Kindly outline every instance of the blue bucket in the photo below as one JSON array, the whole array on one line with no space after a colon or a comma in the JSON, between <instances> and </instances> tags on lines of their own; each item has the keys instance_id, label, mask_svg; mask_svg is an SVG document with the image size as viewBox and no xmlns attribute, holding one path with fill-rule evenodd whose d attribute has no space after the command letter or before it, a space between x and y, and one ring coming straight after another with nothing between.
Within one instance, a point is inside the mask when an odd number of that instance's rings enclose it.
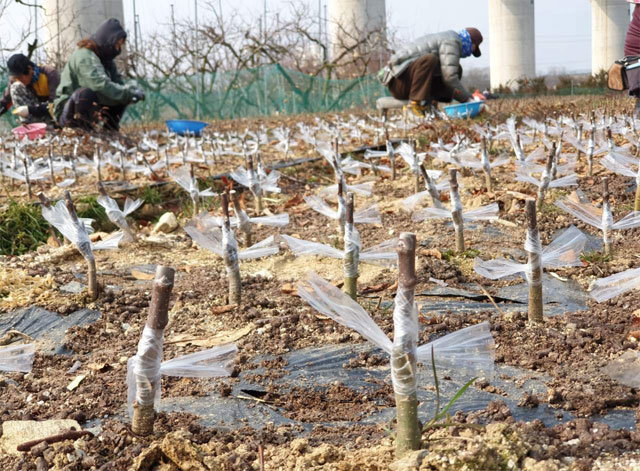
<instances>
[{"instance_id":1,"label":"blue bucket","mask_svg":"<svg viewBox=\"0 0 640 471\"><path fill-rule=\"evenodd\" d=\"M478 115L481 107L484 102L482 101L475 102L463 103L455 105L452 105L444 107L444 110L447 116L454 118L461 118L474 117Z\"/></svg>"},{"instance_id":2,"label":"blue bucket","mask_svg":"<svg viewBox=\"0 0 640 471\"><path fill-rule=\"evenodd\" d=\"M167 120L166 123L168 130L177 134L183 136L187 134L196 136L200 136L201 132L208 124L208 123L200 121L190 120Z\"/></svg>"}]
</instances>

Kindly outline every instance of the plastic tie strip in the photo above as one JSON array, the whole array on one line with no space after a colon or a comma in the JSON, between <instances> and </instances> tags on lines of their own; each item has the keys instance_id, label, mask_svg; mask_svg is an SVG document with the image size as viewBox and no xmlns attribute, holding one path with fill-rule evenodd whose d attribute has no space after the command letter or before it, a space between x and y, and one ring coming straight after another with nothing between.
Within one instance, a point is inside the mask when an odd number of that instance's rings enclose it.
<instances>
[{"instance_id":1,"label":"plastic tie strip","mask_svg":"<svg viewBox=\"0 0 640 471\"><path fill-rule=\"evenodd\" d=\"M295 256L303 256L316 255L339 259L344 259L344 252L331 246L315 242L298 239L287 235L280 235ZM388 267L393 266L397 263L397 254L396 249L397 243L397 239L391 239L359 252L359 261Z\"/></svg>"},{"instance_id":2,"label":"plastic tie strip","mask_svg":"<svg viewBox=\"0 0 640 471\"><path fill-rule=\"evenodd\" d=\"M335 211L321 198L312 194L311 196L305 196L304 199L311 209L331 219L340 220L340 211ZM359 224L382 224L381 216L377 206L375 204L367 208L360 210L354 212L354 223Z\"/></svg>"},{"instance_id":3,"label":"plastic tie strip","mask_svg":"<svg viewBox=\"0 0 640 471\"><path fill-rule=\"evenodd\" d=\"M4 347L0 347L0 371L9 372L31 372L35 353L35 344L31 343L32 344L21 344Z\"/></svg>"},{"instance_id":4,"label":"plastic tie strip","mask_svg":"<svg viewBox=\"0 0 640 471\"><path fill-rule=\"evenodd\" d=\"M541 264L543 268L556 268L570 266L582 266L580 255L584 249L587 240L585 235L575 226L570 226L551 242L548 246L541 250ZM528 263L520 263L502 258L485 261L477 257L474 261L474 270L482 276L494 280L521 273L525 274L527 281L529 281L531 272ZM533 252L539 248L540 242L538 237L527 232L527 238L525 242L525 250Z\"/></svg>"},{"instance_id":5,"label":"plastic tie strip","mask_svg":"<svg viewBox=\"0 0 640 471\"><path fill-rule=\"evenodd\" d=\"M431 365L431 349L434 349L436 366L450 368L453 375L465 376L492 373L494 365L495 344L491 335L488 321L459 330L417 348L417 360L426 365ZM306 279L298 284L298 294L316 310L342 325L354 330L391 356L393 343L360 305L344 293L311 271Z\"/></svg>"},{"instance_id":6,"label":"plastic tie strip","mask_svg":"<svg viewBox=\"0 0 640 471\"><path fill-rule=\"evenodd\" d=\"M605 278L601 278L594 281L591 287L591 295L598 303L603 302L634 289L640 286L640 268L629 269L619 273L611 275Z\"/></svg>"},{"instance_id":7,"label":"plastic tie strip","mask_svg":"<svg viewBox=\"0 0 640 471\"><path fill-rule=\"evenodd\" d=\"M198 217L193 219L186 224L184 228L185 231L197 245L212 252L221 257L224 257L224 238L223 231L216 227L210 227L211 219L208 217L202 218ZM246 249L237 252L237 258L240 260L258 258L273 255L279 252L279 248L275 241L274 236L270 236L262 241L257 243ZM237 241L231 232L236 249L237 249Z\"/></svg>"}]
</instances>

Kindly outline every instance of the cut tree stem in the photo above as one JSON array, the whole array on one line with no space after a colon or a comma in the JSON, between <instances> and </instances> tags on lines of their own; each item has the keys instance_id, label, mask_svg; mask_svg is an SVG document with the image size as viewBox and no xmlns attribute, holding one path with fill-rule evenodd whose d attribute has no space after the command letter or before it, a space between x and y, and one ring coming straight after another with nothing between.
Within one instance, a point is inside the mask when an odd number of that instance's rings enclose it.
<instances>
[{"instance_id":1,"label":"cut tree stem","mask_svg":"<svg viewBox=\"0 0 640 471\"><path fill-rule=\"evenodd\" d=\"M88 247L78 247L80 251L87 263L87 277L89 297L91 301L95 301L98 296L98 292L97 273L95 259L89 242ZM79 227L83 224L78 218L71 196L69 191L65 191L65 196L67 209L74 223Z\"/></svg>"},{"instance_id":2,"label":"cut tree stem","mask_svg":"<svg viewBox=\"0 0 640 471\"><path fill-rule=\"evenodd\" d=\"M424 163L420 165L420 170L425 183L426 188L432 200L432 204L439 209L443 209L444 207L440 199L440 195L435 184L424 167Z\"/></svg>"},{"instance_id":3,"label":"cut tree stem","mask_svg":"<svg viewBox=\"0 0 640 471\"><path fill-rule=\"evenodd\" d=\"M555 143L553 143L549 154L547 158L546 166L542 176L542 181L538 191L537 200L537 208L540 209L543 205L545 196L550 184L551 180L552 167L554 159L555 153Z\"/></svg>"},{"instance_id":4,"label":"cut tree stem","mask_svg":"<svg viewBox=\"0 0 640 471\"><path fill-rule=\"evenodd\" d=\"M347 194L345 233L345 239L344 244L345 252L344 265L345 277L344 281L345 291L353 300L357 300L357 287L358 273L359 249L356 243L351 242L347 237L354 234L354 221L353 217L354 211L354 196L352 192Z\"/></svg>"},{"instance_id":5,"label":"cut tree stem","mask_svg":"<svg viewBox=\"0 0 640 471\"><path fill-rule=\"evenodd\" d=\"M528 318L530 322L543 322L542 274L541 254L536 251L531 251L527 250L528 260L528 266L530 271L529 288L529 295ZM534 200L530 199L526 201L526 211L529 233L535 240L539 240L537 223L536 204Z\"/></svg>"},{"instance_id":6,"label":"cut tree stem","mask_svg":"<svg viewBox=\"0 0 640 471\"><path fill-rule=\"evenodd\" d=\"M235 190L231 190L230 192L232 204L237 218L239 223L239 227L243 232L245 236L245 245L249 248L252 244L252 233L251 228L252 224L249 222L248 217L242 208L240 204L239 196Z\"/></svg>"},{"instance_id":7,"label":"cut tree stem","mask_svg":"<svg viewBox=\"0 0 640 471\"><path fill-rule=\"evenodd\" d=\"M174 283L175 271L172 267L158 266L156 270L148 316L146 322L146 327L158 331L162 331L161 336L168 323L169 302ZM145 404L140 404L136 401L133 406L132 431L139 435L146 436L152 434L155 416L155 408L154 399L156 389L159 385L149 388L148 383L136 377L136 381L141 381L137 386L137 391L148 391L149 396L144 399ZM150 349L144 355L153 356L162 355L162 350ZM155 362L159 364L162 358L144 358L143 360L150 363Z\"/></svg>"},{"instance_id":8,"label":"cut tree stem","mask_svg":"<svg viewBox=\"0 0 640 471\"><path fill-rule=\"evenodd\" d=\"M613 256L611 238L611 227L603 227L604 251L604 256ZM610 196L608 184L608 177L602 177L603 189L603 211L607 210L610 211Z\"/></svg>"},{"instance_id":9,"label":"cut tree stem","mask_svg":"<svg viewBox=\"0 0 640 471\"><path fill-rule=\"evenodd\" d=\"M413 324L412 320L414 305L414 292L416 283L415 262L416 236L411 233L400 233L397 251L399 268L398 291L405 297L399 325L394 325L394 344L391 355L391 361L395 379L394 390L402 389L412 391L407 394L395 393L397 425L396 442L396 457L400 458L408 452L420 449L421 433L417 409L418 403L415 385L416 381L415 375L417 363L416 354L416 332L412 332L404 326Z\"/></svg>"},{"instance_id":10,"label":"cut tree stem","mask_svg":"<svg viewBox=\"0 0 640 471\"><path fill-rule=\"evenodd\" d=\"M452 196L451 206L453 223L455 231L456 241L456 251L461 254L465 249L464 234L464 226L462 212L462 208L456 206L455 201L461 201L459 193L457 178L457 169L449 169L450 191Z\"/></svg>"},{"instance_id":11,"label":"cut tree stem","mask_svg":"<svg viewBox=\"0 0 640 471\"><path fill-rule=\"evenodd\" d=\"M223 257L228 275L229 297L229 304L234 304L239 305L241 301L241 282L239 266L237 246L227 243L223 248ZM229 218L229 201L227 193L222 193L222 206L225 229L232 238L233 236L231 230Z\"/></svg>"}]
</instances>

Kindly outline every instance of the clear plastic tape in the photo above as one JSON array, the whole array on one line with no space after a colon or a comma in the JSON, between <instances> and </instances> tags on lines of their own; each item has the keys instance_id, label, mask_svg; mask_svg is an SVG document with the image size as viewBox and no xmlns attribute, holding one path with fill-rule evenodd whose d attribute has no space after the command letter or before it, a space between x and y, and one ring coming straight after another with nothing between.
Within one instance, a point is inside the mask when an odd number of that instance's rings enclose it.
<instances>
[{"instance_id":1,"label":"clear plastic tape","mask_svg":"<svg viewBox=\"0 0 640 471\"><path fill-rule=\"evenodd\" d=\"M376 245L361 251L359 256L360 261L387 267L392 267L397 265L398 256L397 255L397 249L398 239L394 238L382 242Z\"/></svg>"},{"instance_id":2,"label":"clear plastic tape","mask_svg":"<svg viewBox=\"0 0 640 471\"><path fill-rule=\"evenodd\" d=\"M452 213L458 211L462 212L463 211L463 207L459 192L451 190L450 188L450 195L452 203Z\"/></svg>"},{"instance_id":3,"label":"clear plastic tape","mask_svg":"<svg viewBox=\"0 0 640 471\"><path fill-rule=\"evenodd\" d=\"M627 292L640 286L640 268L636 268L617 273L605 278L598 279L591 285L591 296L599 303L613 298L619 295Z\"/></svg>"},{"instance_id":4,"label":"clear plastic tape","mask_svg":"<svg viewBox=\"0 0 640 471\"><path fill-rule=\"evenodd\" d=\"M272 235L262 241L257 243L246 249L238 252L238 259L242 260L258 258L273 255L279 253L279 247L275 241L275 237Z\"/></svg>"},{"instance_id":5,"label":"clear plastic tape","mask_svg":"<svg viewBox=\"0 0 640 471\"><path fill-rule=\"evenodd\" d=\"M578 182L577 178L578 178L576 174L570 174L553 180L549 182L548 188L558 188L572 186L578 186Z\"/></svg>"},{"instance_id":6,"label":"clear plastic tape","mask_svg":"<svg viewBox=\"0 0 640 471\"><path fill-rule=\"evenodd\" d=\"M412 215L412 221L417 222L423 221L429 219L451 219L452 217L451 211L446 209L432 208L426 208L416 211Z\"/></svg>"},{"instance_id":7,"label":"clear plastic tape","mask_svg":"<svg viewBox=\"0 0 640 471\"><path fill-rule=\"evenodd\" d=\"M499 213L499 205L496 203L492 203L492 204L469 210L463 212L462 216L464 221L475 221L486 220L490 221L498 219Z\"/></svg>"},{"instance_id":8,"label":"clear plastic tape","mask_svg":"<svg viewBox=\"0 0 640 471\"><path fill-rule=\"evenodd\" d=\"M178 377L193 377L204 378L230 376L234 360L237 353L237 348L235 344L226 344L190 354L185 355L163 362L160 367L160 371L161 375Z\"/></svg>"},{"instance_id":9,"label":"clear plastic tape","mask_svg":"<svg viewBox=\"0 0 640 471\"><path fill-rule=\"evenodd\" d=\"M188 234L197 245L214 253L223 258L222 232L218 229L214 229L208 230L206 234L196 227L196 223L192 220L184 227L184 231Z\"/></svg>"},{"instance_id":10,"label":"clear plastic tape","mask_svg":"<svg viewBox=\"0 0 640 471\"><path fill-rule=\"evenodd\" d=\"M518 167L516 170L516 181L528 183L532 184L538 187L542 185L541 181L526 173L522 167Z\"/></svg>"},{"instance_id":11,"label":"clear plastic tape","mask_svg":"<svg viewBox=\"0 0 640 471\"><path fill-rule=\"evenodd\" d=\"M128 389L127 400L130 417L133 415L133 406L134 402L144 406L152 405L160 399L160 368L162 360L163 350L163 329L153 329L145 326L139 341L136 355L130 358L127 363L127 383Z\"/></svg>"},{"instance_id":12,"label":"clear plastic tape","mask_svg":"<svg viewBox=\"0 0 640 471\"><path fill-rule=\"evenodd\" d=\"M333 247L323 244L315 242L298 239L287 235L281 235L282 239L286 242L291 251L297 256L318 255L341 259L343 258L343 252Z\"/></svg>"},{"instance_id":13,"label":"clear plastic tape","mask_svg":"<svg viewBox=\"0 0 640 471\"><path fill-rule=\"evenodd\" d=\"M571 266L582 266L580 255L584 249L588 238L576 227L572 225L560 234L546 247L542 250L542 265L549 268Z\"/></svg>"},{"instance_id":14,"label":"clear plastic tape","mask_svg":"<svg viewBox=\"0 0 640 471\"><path fill-rule=\"evenodd\" d=\"M602 230L603 215L600 209L588 203L582 203L568 199L564 199L564 200L554 202L556 206L584 222L598 229Z\"/></svg>"},{"instance_id":15,"label":"clear plastic tape","mask_svg":"<svg viewBox=\"0 0 640 471\"><path fill-rule=\"evenodd\" d=\"M345 248L344 253L344 276L347 278L357 278L358 274L359 254L361 245L359 233L353 224L347 223L345 224L344 245Z\"/></svg>"},{"instance_id":16,"label":"clear plastic tape","mask_svg":"<svg viewBox=\"0 0 640 471\"><path fill-rule=\"evenodd\" d=\"M231 224L230 220L230 224L238 227L245 232L250 231L251 227L251 221L245 211L240 208L238 212L234 205L234 212L236 215L236 220L237 218L236 224Z\"/></svg>"},{"instance_id":17,"label":"clear plastic tape","mask_svg":"<svg viewBox=\"0 0 640 471\"><path fill-rule=\"evenodd\" d=\"M290 221L288 213L279 214L268 216L252 217L248 219L251 223L269 226L274 227L283 227L289 224Z\"/></svg>"},{"instance_id":18,"label":"clear plastic tape","mask_svg":"<svg viewBox=\"0 0 640 471\"><path fill-rule=\"evenodd\" d=\"M298 294L317 311L342 325L354 330L390 355L392 347L392 343L387 336L360 305L343 292L314 273L309 272L307 279L298 283Z\"/></svg>"},{"instance_id":19,"label":"clear plastic tape","mask_svg":"<svg viewBox=\"0 0 640 471\"><path fill-rule=\"evenodd\" d=\"M532 253L537 254L539 259L539 269L542 270L542 246L538 229L532 230L531 228L527 228L524 247L525 251ZM529 285L537 286L543 283L541 279L534 284L533 285L534 266L528 263L525 266L525 276Z\"/></svg>"},{"instance_id":20,"label":"clear plastic tape","mask_svg":"<svg viewBox=\"0 0 640 471\"><path fill-rule=\"evenodd\" d=\"M610 243L610 234L613 227L613 215L612 215L609 201L605 201L603 204L602 217L601 225L601 229L603 233L603 240L605 244Z\"/></svg>"},{"instance_id":21,"label":"clear plastic tape","mask_svg":"<svg viewBox=\"0 0 640 471\"><path fill-rule=\"evenodd\" d=\"M514 261L501 258L485 261L477 257L474 260L474 271L482 276L493 280L521 273L526 273L529 264L522 264Z\"/></svg>"},{"instance_id":22,"label":"clear plastic tape","mask_svg":"<svg viewBox=\"0 0 640 471\"><path fill-rule=\"evenodd\" d=\"M312 195L310 196L304 196L305 201L311 209L331 219L339 220L339 212L333 210L327 205L323 199L318 196Z\"/></svg>"},{"instance_id":23,"label":"clear plastic tape","mask_svg":"<svg viewBox=\"0 0 640 471\"><path fill-rule=\"evenodd\" d=\"M401 202L401 207L407 211L414 211L415 207L430 196L430 191L426 190L412 195Z\"/></svg>"},{"instance_id":24,"label":"clear plastic tape","mask_svg":"<svg viewBox=\"0 0 640 471\"><path fill-rule=\"evenodd\" d=\"M377 206L375 204L371 206L354 212L354 223L359 224L382 224L381 216Z\"/></svg>"},{"instance_id":25,"label":"clear plastic tape","mask_svg":"<svg viewBox=\"0 0 640 471\"><path fill-rule=\"evenodd\" d=\"M632 211L632 212L623 217L622 219L612 225L612 229L617 230L622 230L634 228L640 226L640 212Z\"/></svg>"},{"instance_id":26,"label":"clear plastic tape","mask_svg":"<svg viewBox=\"0 0 640 471\"><path fill-rule=\"evenodd\" d=\"M494 371L495 343L490 331L490 323L485 321L479 324L464 328L421 346L417 350L418 361L427 367L432 365L432 348L435 358L435 365L439 368L446 368L449 375L457 377L465 376L489 375Z\"/></svg>"},{"instance_id":27,"label":"clear plastic tape","mask_svg":"<svg viewBox=\"0 0 640 471\"><path fill-rule=\"evenodd\" d=\"M392 352L391 370L394 392L398 395L409 396L417 393L417 373L416 369L417 361L417 346L419 330L417 307L414 302L414 289L402 289L398 287L394 303L393 319L394 323L394 336ZM401 356L397 356L399 352Z\"/></svg>"},{"instance_id":28,"label":"clear plastic tape","mask_svg":"<svg viewBox=\"0 0 640 471\"><path fill-rule=\"evenodd\" d=\"M114 250L119 248L119 245L122 240L124 236L124 232L120 231L103 240L93 243L91 243L91 247L92 251L101 250Z\"/></svg>"},{"instance_id":29,"label":"clear plastic tape","mask_svg":"<svg viewBox=\"0 0 640 471\"><path fill-rule=\"evenodd\" d=\"M32 344L25 344L13 345L5 347L0 347L0 371L9 372L31 372L35 353L35 344L31 343Z\"/></svg>"},{"instance_id":30,"label":"clear plastic tape","mask_svg":"<svg viewBox=\"0 0 640 471\"><path fill-rule=\"evenodd\" d=\"M225 265L228 276L239 270L239 265L238 246L237 241L233 232L230 228L223 226L222 229L222 250L225 261Z\"/></svg>"},{"instance_id":31,"label":"clear plastic tape","mask_svg":"<svg viewBox=\"0 0 640 471\"><path fill-rule=\"evenodd\" d=\"M246 170L242 167L238 167L238 168L230 173L231 178L241 185L248 188L250 187L249 178Z\"/></svg>"}]
</instances>

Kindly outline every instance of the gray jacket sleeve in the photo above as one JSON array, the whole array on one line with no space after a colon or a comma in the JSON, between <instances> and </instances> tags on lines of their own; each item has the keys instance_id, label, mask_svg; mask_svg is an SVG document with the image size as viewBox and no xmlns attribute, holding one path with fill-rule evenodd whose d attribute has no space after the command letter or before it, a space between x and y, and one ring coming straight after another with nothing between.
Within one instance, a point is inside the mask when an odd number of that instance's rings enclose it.
<instances>
[{"instance_id":1,"label":"gray jacket sleeve","mask_svg":"<svg viewBox=\"0 0 640 471\"><path fill-rule=\"evenodd\" d=\"M461 102L467 102L472 96L461 83L459 76L460 58L460 46L457 40L451 39L446 39L440 43L439 52L439 57L441 68L443 81L454 90L454 94L453 98Z\"/></svg>"}]
</instances>

